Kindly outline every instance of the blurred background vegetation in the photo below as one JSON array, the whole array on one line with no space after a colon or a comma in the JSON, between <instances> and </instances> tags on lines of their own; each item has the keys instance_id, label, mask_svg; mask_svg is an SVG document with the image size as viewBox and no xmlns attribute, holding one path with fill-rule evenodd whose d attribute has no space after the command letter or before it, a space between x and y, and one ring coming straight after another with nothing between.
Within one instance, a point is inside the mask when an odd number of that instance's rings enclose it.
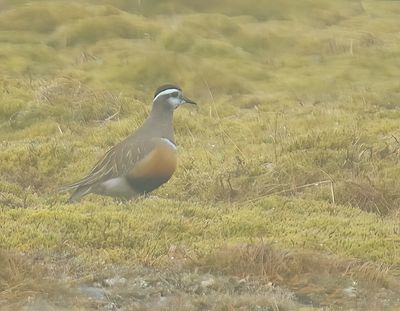
<instances>
[{"instance_id":1,"label":"blurred background vegetation","mask_svg":"<svg viewBox=\"0 0 400 311\"><path fill-rule=\"evenodd\" d=\"M22 1L0 0L0 224L0 248L8 252L23 252L53 258L74 256L91 265L136 263L157 266L169 265L168 254L177 247L199 260L198 265L221 267L220 248L261 239L277 245L279 258L281 249L309 251L315 256L328 253L341 258L355 258L369 267L363 277L369 281L378 279L393 291L398 288L386 279L399 276L400 140L399 120L400 85L398 77L400 45L400 5L398 1L254 1L221 0L211 1L100 0L96 1ZM199 110L181 108L175 114L176 139L179 146L179 168L171 181L155 193L158 197L121 206L110 199L91 196L75 206L64 205L66 195L56 193L59 187L84 175L104 152L139 126L148 113L154 88L164 83L178 83L188 96L200 103ZM278 277L273 273L266 276L293 289L293 277ZM4 291L15 280L3 273L0 277L0 291ZM300 265L287 264L297 271L292 274L299 276ZM281 307L291 308L288 303L284 298ZM339 269L332 274L347 273Z\"/></svg>"}]
</instances>

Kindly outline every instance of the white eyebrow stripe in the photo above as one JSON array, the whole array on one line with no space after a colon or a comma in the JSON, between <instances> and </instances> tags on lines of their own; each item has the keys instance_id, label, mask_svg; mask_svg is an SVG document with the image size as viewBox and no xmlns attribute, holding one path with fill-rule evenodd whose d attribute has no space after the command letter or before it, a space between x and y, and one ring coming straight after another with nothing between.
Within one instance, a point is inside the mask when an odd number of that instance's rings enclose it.
<instances>
[{"instance_id":1,"label":"white eyebrow stripe","mask_svg":"<svg viewBox=\"0 0 400 311\"><path fill-rule=\"evenodd\" d=\"M175 88L171 88L173 89L167 89L163 91L158 94L157 95L153 100L153 102L160 96L167 95L165 94L170 94L174 92L179 92L181 91Z\"/></svg>"}]
</instances>

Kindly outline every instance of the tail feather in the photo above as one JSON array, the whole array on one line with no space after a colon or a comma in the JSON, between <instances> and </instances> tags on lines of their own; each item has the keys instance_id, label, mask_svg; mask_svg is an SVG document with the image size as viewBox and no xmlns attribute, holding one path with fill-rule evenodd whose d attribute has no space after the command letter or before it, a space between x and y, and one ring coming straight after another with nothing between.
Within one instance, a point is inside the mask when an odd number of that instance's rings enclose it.
<instances>
[{"instance_id":1,"label":"tail feather","mask_svg":"<svg viewBox=\"0 0 400 311\"><path fill-rule=\"evenodd\" d=\"M93 186L83 186L76 188L76 189L72 194L68 200L68 203L74 203L78 202L81 198L90 193L91 193L92 187Z\"/></svg>"},{"instance_id":2,"label":"tail feather","mask_svg":"<svg viewBox=\"0 0 400 311\"><path fill-rule=\"evenodd\" d=\"M59 192L64 192L79 189L81 187L90 186L87 184L85 185L84 181L86 180L82 179L78 181L76 181L76 182L61 186L59 189Z\"/></svg>"}]
</instances>

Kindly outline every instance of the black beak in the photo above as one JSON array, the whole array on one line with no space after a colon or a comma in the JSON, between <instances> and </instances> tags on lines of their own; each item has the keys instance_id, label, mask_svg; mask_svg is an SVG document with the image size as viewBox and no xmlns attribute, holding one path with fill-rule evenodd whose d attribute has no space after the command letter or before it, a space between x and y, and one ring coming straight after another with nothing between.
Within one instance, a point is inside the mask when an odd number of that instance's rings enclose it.
<instances>
[{"instance_id":1,"label":"black beak","mask_svg":"<svg viewBox=\"0 0 400 311\"><path fill-rule=\"evenodd\" d=\"M197 105L197 103L184 96L182 96L182 100L183 99L185 103L196 105Z\"/></svg>"}]
</instances>

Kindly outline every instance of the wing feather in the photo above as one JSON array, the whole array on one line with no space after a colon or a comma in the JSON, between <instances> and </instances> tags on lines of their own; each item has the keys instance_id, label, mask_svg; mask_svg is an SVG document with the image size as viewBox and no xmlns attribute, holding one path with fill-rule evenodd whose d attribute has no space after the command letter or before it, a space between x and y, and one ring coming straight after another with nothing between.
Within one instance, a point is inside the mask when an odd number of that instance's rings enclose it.
<instances>
[{"instance_id":1,"label":"wing feather","mask_svg":"<svg viewBox=\"0 0 400 311\"><path fill-rule=\"evenodd\" d=\"M136 163L142 159L153 147L154 143L152 142L144 144L137 140L133 142L126 140L108 150L103 157L95 165L88 175L78 181L62 187L59 191L66 191L76 189L80 187L89 186L99 183L109 179L125 175L131 170L132 170Z\"/></svg>"}]
</instances>

